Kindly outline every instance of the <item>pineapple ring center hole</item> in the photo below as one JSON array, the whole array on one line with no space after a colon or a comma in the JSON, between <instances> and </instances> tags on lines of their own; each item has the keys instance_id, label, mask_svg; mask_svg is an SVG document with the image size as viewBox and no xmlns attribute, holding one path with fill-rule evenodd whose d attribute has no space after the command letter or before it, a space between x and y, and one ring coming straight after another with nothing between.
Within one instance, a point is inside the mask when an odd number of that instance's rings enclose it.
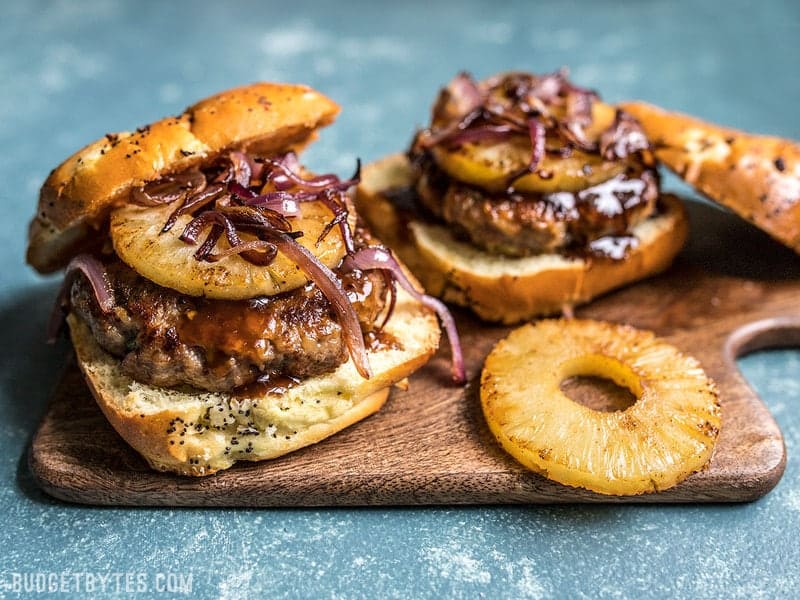
<instances>
[{"instance_id":1,"label":"pineapple ring center hole","mask_svg":"<svg viewBox=\"0 0 800 600\"><path fill-rule=\"evenodd\" d=\"M601 355L586 355L568 361L561 366L560 390L571 400L598 412L612 412L623 411L634 405L642 393L640 379L628 366L615 358Z\"/></svg>"}]
</instances>

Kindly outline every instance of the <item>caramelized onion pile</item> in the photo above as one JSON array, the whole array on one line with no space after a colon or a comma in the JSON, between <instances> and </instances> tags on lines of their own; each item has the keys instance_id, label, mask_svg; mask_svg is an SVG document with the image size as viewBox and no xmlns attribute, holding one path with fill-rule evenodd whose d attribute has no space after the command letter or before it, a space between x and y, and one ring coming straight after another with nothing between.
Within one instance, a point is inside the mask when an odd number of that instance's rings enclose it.
<instances>
[{"instance_id":1,"label":"caramelized onion pile","mask_svg":"<svg viewBox=\"0 0 800 600\"><path fill-rule=\"evenodd\" d=\"M300 238L303 232L293 231L289 218L299 216L301 202L320 201L335 215L323 230L317 244L338 224L348 253L353 251L352 236L347 221L346 192L360 180L360 160L353 177L344 181L334 174L326 174L306 179L296 172L299 168L296 156L291 152L276 159L257 159L239 150L229 153L226 160L209 169L207 173L194 169L178 175L169 175L132 191L132 201L143 206L179 203L163 225L162 232L168 232L182 215L190 214L194 217L181 234L181 240L199 247L194 256L198 260L213 262L234 254L258 266L270 265L277 252L275 244L266 239L263 232L269 229ZM214 248L224 234L230 249L215 253ZM259 240L245 242L238 235L243 231L253 233ZM206 230L208 234L200 244L198 236Z\"/></svg>"},{"instance_id":2,"label":"caramelized onion pile","mask_svg":"<svg viewBox=\"0 0 800 600\"><path fill-rule=\"evenodd\" d=\"M524 174L535 172L545 153L563 154L573 148L589 153L599 154L608 160L619 159L648 148L648 142L637 121L622 111L617 111L615 122L602 135L599 143L588 139L584 129L592 123L592 104L598 97L595 92L575 85L568 81L566 69L540 77L524 73L511 73L495 76L479 84L466 73L460 73L442 91L434 108L432 128L419 132L412 148L412 153L422 152L438 145L456 147L466 143L487 141L500 142L521 135L529 136L531 147L530 160L524 169L509 176L508 187ZM550 136L559 138L563 143L551 148L545 143Z\"/></svg>"}]
</instances>

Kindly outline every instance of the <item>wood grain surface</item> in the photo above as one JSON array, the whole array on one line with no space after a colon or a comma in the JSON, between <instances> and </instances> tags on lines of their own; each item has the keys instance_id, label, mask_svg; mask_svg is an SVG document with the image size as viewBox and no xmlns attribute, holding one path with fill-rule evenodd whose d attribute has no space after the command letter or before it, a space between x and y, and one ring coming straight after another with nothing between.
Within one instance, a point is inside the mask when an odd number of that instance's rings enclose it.
<instances>
[{"instance_id":1,"label":"wood grain surface","mask_svg":"<svg viewBox=\"0 0 800 600\"><path fill-rule=\"evenodd\" d=\"M509 328L483 325L465 312L457 311L470 382L464 389L447 384L449 354L445 346L429 364L412 377L408 392L394 391L383 411L316 445L270 462L240 465L212 477L194 479L153 472L104 420L73 363L67 367L32 443L28 457L32 473L43 489L53 496L73 502L115 505L213 506L307 506L597 502L734 502L754 500L771 490L783 474L786 457L782 436L771 414L738 372L735 357L763 347L800 345L800 257L729 214L699 203L689 203L692 226L692 240L669 272L607 296L577 312L578 316L627 323L654 331L684 351L698 358L719 387L723 412L723 427L711 466L669 490L657 494L618 498L560 485L524 469L501 450L484 423L479 405L477 385L483 360L496 341L507 334Z\"/></svg>"}]
</instances>

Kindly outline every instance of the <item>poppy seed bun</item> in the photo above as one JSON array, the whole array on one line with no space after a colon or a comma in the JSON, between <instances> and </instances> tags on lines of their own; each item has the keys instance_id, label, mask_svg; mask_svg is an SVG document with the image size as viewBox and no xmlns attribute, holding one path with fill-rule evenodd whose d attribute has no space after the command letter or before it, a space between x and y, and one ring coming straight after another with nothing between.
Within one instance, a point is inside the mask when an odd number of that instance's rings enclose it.
<instances>
[{"instance_id":1,"label":"poppy seed bun","mask_svg":"<svg viewBox=\"0 0 800 600\"><path fill-rule=\"evenodd\" d=\"M197 103L178 116L166 118L132 132L110 134L78 151L53 170L41 188L37 214L30 224L27 260L38 271L45 273L64 267L74 255L93 243L93 233L102 228L111 209L127 202L132 189L163 176L213 161L217 156L234 148L259 153L277 154L293 149L300 149L314 138L318 128L330 124L339 112L338 104L305 85L257 83L216 94Z\"/></svg>"},{"instance_id":2,"label":"poppy seed bun","mask_svg":"<svg viewBox=\"0 0 800 600\"><path fill-rule=\"evenodd\" d=\"M800 253L800 144L781 138L751 134L733 129L721 127L680 113L670 112L642 102L632 102L621 106L637 118L654 146L656 158L705 195L757 226L778 241Z\"/></svg>"},{"instance_id":3,"label":"poppy seed bun","mask_svg":"<svg viewBox=\"0 0 800 600\"><path fill-rule=\"evenodd\" d=\"M541 316L560 313L566 308L585 303L610 290L665 270L683 245L688 234L688 222L682 202L670 194L660 196L661 212L637 225L632 232L640 241L624 260L571 257L556 253L519 258L514 258L489 253L455 238L449 226L406 218L382 192L414 185L414 171L405 156L397 153L369 165L362 170L362 181L358 188L356 202L358 213L378 236L394 250L420 281L428 293L449 302L468 307L484 320L511 324Z\"/></svg>"}]
</instances>

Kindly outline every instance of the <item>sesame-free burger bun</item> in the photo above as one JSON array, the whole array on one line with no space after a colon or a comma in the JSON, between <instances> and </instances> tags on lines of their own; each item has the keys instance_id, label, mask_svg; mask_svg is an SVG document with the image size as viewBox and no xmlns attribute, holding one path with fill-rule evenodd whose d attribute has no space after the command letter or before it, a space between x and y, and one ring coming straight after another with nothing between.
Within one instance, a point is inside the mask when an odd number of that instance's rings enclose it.
<instances>
[{"instance_id":1,"label":"sesame-free burger bun","mask_svg":"<svg viewBox=\"0 0 800 600\"><path fill-rule=\"evenodd\" d=\"M87 325L72 314L68 320L79 365L100 408L117 432L156 469L191 476L208 475L231 466L237 460L256 461L274 458L320 441L377 411L386 400L391 386L401 382L429 359L437 349L440 334L437 321L431 311L398 288L397 306L384 331L398 340L402 347L386 347L368 352L373 375L370 379L361 378L350 359L333 372L304 380L280 393L256 391L231 394L189 389L168 389L136 382L122 372L119 361L100 348Z\"/></svg>"},{"instance_id":2,"label":"sesame-free burger bun","mask_svg":"<svg viewBox=\"0 0 800 600\"><path fill-rule=\"evenodd\" d=\"M37 213L30 225L27 261L41 273L56 271L65 266L74 255L92 245L100 236L92 235L103 227L112 208L127 203L132 189L169 174L211 162L218 156L234 148L265 154L277 154L301 148L314 139L317 129L331 123L339 112L338 104L305 85L264 83L255 84L231 89L200 101L177 116L166 118L131 132L109 134L75 153L52 171L41 189Z\"/></svg>"},{"instance_id":3,"label":"sesame-free burger bun","mask_svg":"<svg viewBox=\"0 0 800 600\"><path fill-rule=\"evenodd\" d=\"M404 215L383 192L413 186L415 174L405 155L395 154L366 166L363 170L356 201L358 213L378 236L394 250L420 281L428 293L455 304L468 307L484 320L511 324L541 316L559 313L566 308L585 303L608 291L665 270L683 245L688 234L688 222L685 210L680 200L670 195L660 196L660 211L635 227L632 232L640 241L624 260L572 257L555 253L519 258L491 254L456 238L449 227Z\"/></svg>"}]
</instances>

